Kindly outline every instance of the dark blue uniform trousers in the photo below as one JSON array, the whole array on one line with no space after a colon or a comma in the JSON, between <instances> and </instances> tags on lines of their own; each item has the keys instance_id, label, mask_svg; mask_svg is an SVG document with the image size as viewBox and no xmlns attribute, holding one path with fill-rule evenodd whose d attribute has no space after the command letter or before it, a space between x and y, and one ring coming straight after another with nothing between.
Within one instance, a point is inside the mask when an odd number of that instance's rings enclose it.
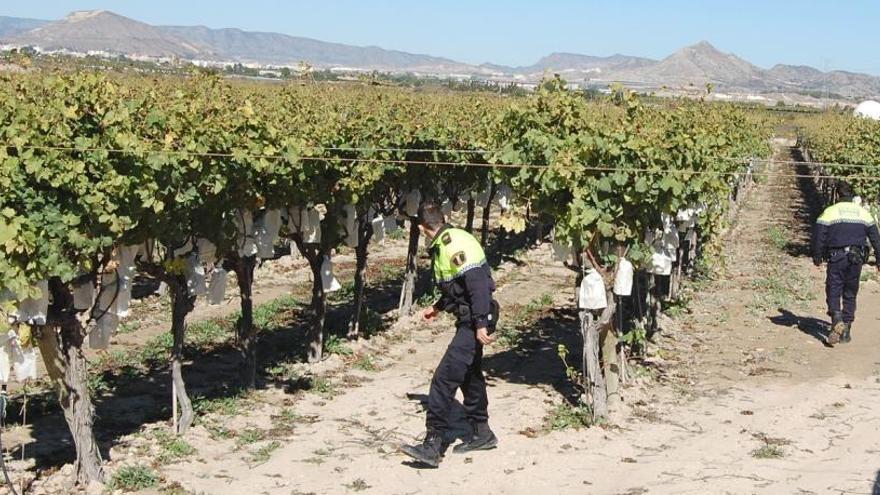
<instances>
[{"instance_id":1,"label":"dark blue uniform trousers","mask_svg":"<svg viewBox=\"0 0 880 495\"><path fill-rule=\"evenodd\" d=\"M428 400L426 425L428 430L443 432L449 429L449 415L457 389L461 388L464 398L463 405L469 422L488 422L488 401L485 380L482 371L482 362L483 346L477 340L475 331L469 324L456 328L456 333L434 373L430 387Z\"/></svg>"},{"instance_id":2,"label":"dark blue uniform trousers","mask_svg":"<svg viewBox=\"0 0 880 495\"><path fill-rule=\"evenodd\" d=\"M855 320L856 302L859 287L862 264L851 263L847 255L835 257L827 264L826 295L829 316L833 316L834 312L842 311L843 321L850 324Z\"/></svg>"}]
</instances>

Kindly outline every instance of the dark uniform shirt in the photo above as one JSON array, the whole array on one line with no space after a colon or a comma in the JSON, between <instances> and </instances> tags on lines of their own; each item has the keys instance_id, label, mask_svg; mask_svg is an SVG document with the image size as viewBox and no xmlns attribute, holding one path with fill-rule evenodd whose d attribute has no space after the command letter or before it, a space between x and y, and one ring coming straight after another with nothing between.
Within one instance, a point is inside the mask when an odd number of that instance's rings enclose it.
<instances>
[{"instance_id":1,"label":"dark uniform shirt","mask_svg":"<svg viewBox=\"0 0 880 495\"><path fill-rule=\"evenodd\" d=\"M459 325L471 325L475 328L487 327L492 309L492 293L496 288L483 250L478 241L468 232L446 225L439 230L432 243L430 249L434 270L435 281L441 293L440 299L434 304L434 308L454 314Z\"/></svg>"},{"instance_id":2,"label":"dark uniform shirt","mask_svg":"<svg viewBox=\"0 0 880 495\"><path fill-rule=\"evenodd\" d=\"M870 240L875 252L880 254L880 234L873 215L867 210L858 204L848 201L842 201L827 208L817 220L813 238L812 250L814 263L818 265L825 259L830 251L852 247L866 247L866 238Z\"/></svg>"}]
</instances>

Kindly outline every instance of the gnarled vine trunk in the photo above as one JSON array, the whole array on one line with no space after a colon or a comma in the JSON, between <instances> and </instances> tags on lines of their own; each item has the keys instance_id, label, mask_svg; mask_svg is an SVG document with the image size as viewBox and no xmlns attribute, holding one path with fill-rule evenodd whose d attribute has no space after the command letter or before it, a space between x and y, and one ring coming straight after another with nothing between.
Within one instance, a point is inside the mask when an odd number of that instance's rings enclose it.
<instances>
[{"instance_id":1,"label":"gnarled vine trunk","mask_svg":"<svg viewBox=\"0 0 880 495\"><path fill-rule=\"evenodd\" d=\"M101 454L94 434L93 425L95 413L88 386L88 364L82 349L87 330L73 309L73 298L68 288L57 279L51 279L50 285L53 301L48 317L49 323L57 326L45 326L40 329L38 345L46 367L47 372L56 389L63 412L75 445L76 455L74 466L76 483L82 486L94 481L103 483L103 471Z\"/></svg>"},{"instance_id":2,"label":"gnarled vine trunk","mask_svg":"<svg viewBox=\"0 0 880 495\"><path fill-rule=\"evenodd\" d=\"M407 315L413 314L413 301L416 283L418 246L420 235L417 220L410 218L410 232L406 266L403 285L401 292L399 304L399 312L400 316Z\"/></svg>"},{"instance_id":3,"label":"gnarled vine trunk","mask_svg":"<svg viewBox=\"0 0 880 495\"><path fill-rule=\"evenodd\" d=\"M241 316L237 324L237 342L243 365L241 372L243 384L247 388L255 388L256 382L257 359L256 352L257 330L254 325L253 314L253 301L252 296L254 272L256 265L256 257L251 255L246 257L239 257L235 260L234 268L240 293Z\"/></svg>"},{"instance_id":4,"label":"gnarled vine trunk","mask_svg":"<svg viewBox=\"0 0 880 495\"><path fill-rule=\"evenodd\" d=\"M180 413L176 428L176 433L182 435L186 433L193 423L194 415L192 404L187 392L182 372L186 327L186 317L193 310L195 302L195 296L190 295L185 278L178 275L168 277L168 283L172 300L172 325L171 330L173 338L171 361L171 370L173 391Z\"/></svg>"},{"instance_id":5,"label":"gnarled vine trunk","mask_svg":"<svg viewBox=\"0 0 880 495\"><path fill-rule=\"evenodd\" d=\"M466 203L467 207L467 212L465 228L469 233L473 233L475 216L476 202L474 198L469 197Z\"/></svg>"},{"instance_id":6,"label":"gnarled vine trunk","mask_svg":"<svg viewBox=\"0 0 880 495\"><path fill-rule=\"evenodd\" d=\"M580 318L580 328L583 340L582 363L582 368L584 375L584 384L587 395L587 400L590 406L594 421L607 416L607 400L605 382L600 363L600 340L599 329L594 316L590 310L583 309L579 310Z\"/></svg>"},{"instance_id":7,"label":"gnarled vine trunk","mask_svg":"<svg viewBox=\"0 0 880 495\"><path fill-rule=\"evenodd\" d=\"M372 222L363 215L359 220L358 229L358 245L355 250L356 256L356 265L354 277L354 294L353 311L348 331L348 339L357 339L363 329L364 317L365 314L364 307L366 280L366 272L369 250L369 242L373 234Z\"/></svg>"},{"instance_id":8,"label":"gnarled vine trunk","mask_svg":"<svg viewBox=\"0 0 880 495\"><path fill-rule=\"evenodd\" d=\"M324 328L326 313L326 293L323 286L321 275L321 270L322 260L320 255L310 257L309 261L313 276L312 300L311 304L313 312L309 333L308 363L314 363L319 362L323 357Z\"/></svg>"},{"instance_id":9,"label":"gnarled vine trunk","mask_svg":"<svg viewBox=\"0 0 880 495\"><path fill-rule=\"evenodd\" d=\"M494 181L492 181L490 187L487 203L484 206L482 214L481 237L481 243L484 249L488 242L491 208L492 203L497 193L497 187Z\"/></svg>"}]
</instances>

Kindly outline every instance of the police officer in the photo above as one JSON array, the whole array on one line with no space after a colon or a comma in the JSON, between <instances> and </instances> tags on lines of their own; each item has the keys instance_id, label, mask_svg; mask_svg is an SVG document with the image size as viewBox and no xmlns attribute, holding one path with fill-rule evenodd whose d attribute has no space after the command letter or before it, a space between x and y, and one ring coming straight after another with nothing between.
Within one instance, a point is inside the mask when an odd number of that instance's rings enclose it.
<instances>
[{"instance_id":1,"label":"police officer","mask_svg":"<svg viewBox=\"0 0 880 495\"><path fill-rule=\"evenodd\" d=\"M488 425L488 401L485 381L481 367L483 348L495 340L490 334L498 320L497 305L492 298L495 285L483 250L478 241L467 231L447 225L442 211L436 205L427 203L419 209L419 227L430 243L429 251L431 255L435 281L441 293L440 299L423 313L425 320L432 320L443 310L456 316L456 333L434 373L429 390L426 424L427 432L422 444L401 446L403 453L428 466L437 467L447 446L445 435L449 428L448 418L457 389L461 389L464 397L463 405L472 431L465 441L452 449L457 453L491 449L497 445L497 439Z\"/></svg>"},{"instance_id":2,"label":"police officer","mask_svg":"<svg viewBox=\"0 0 880 495\"><path fill-rule=\"evenodd\" d=\"M827 260L826 296L829 316L833 319L827 343L832 346L841 341L847 343L851 341L851 326L855 318L856 302L862 266L866 262L868 253L866 238L869 239L876 255L880 254L880 235L873 215L859 204L853 202L854 194L850 185L842 181L837 186L839 202L827 208L817 220L813 238L813 262L819 268L823 260Z\"/></svg>"}]
</instances>

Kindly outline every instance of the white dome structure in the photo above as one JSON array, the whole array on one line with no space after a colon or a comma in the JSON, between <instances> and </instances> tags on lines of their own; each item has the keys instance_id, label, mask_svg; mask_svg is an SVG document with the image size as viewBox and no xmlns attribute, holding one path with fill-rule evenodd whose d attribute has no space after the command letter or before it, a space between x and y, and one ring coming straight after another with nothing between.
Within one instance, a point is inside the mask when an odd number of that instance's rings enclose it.
<instances>
[{"instance_id":1,"label":"white dome structure","mask_svg":"<svg viewBox=\"0 0 880 495\"><path fill-rule=\"evenodd\" d=\"M871 100L867 100L859 104L854 111L854 115L858 117L862 117L869 118L875 120L880 120L880 104L876 101Z\"/></svg>"}]
</instances>

